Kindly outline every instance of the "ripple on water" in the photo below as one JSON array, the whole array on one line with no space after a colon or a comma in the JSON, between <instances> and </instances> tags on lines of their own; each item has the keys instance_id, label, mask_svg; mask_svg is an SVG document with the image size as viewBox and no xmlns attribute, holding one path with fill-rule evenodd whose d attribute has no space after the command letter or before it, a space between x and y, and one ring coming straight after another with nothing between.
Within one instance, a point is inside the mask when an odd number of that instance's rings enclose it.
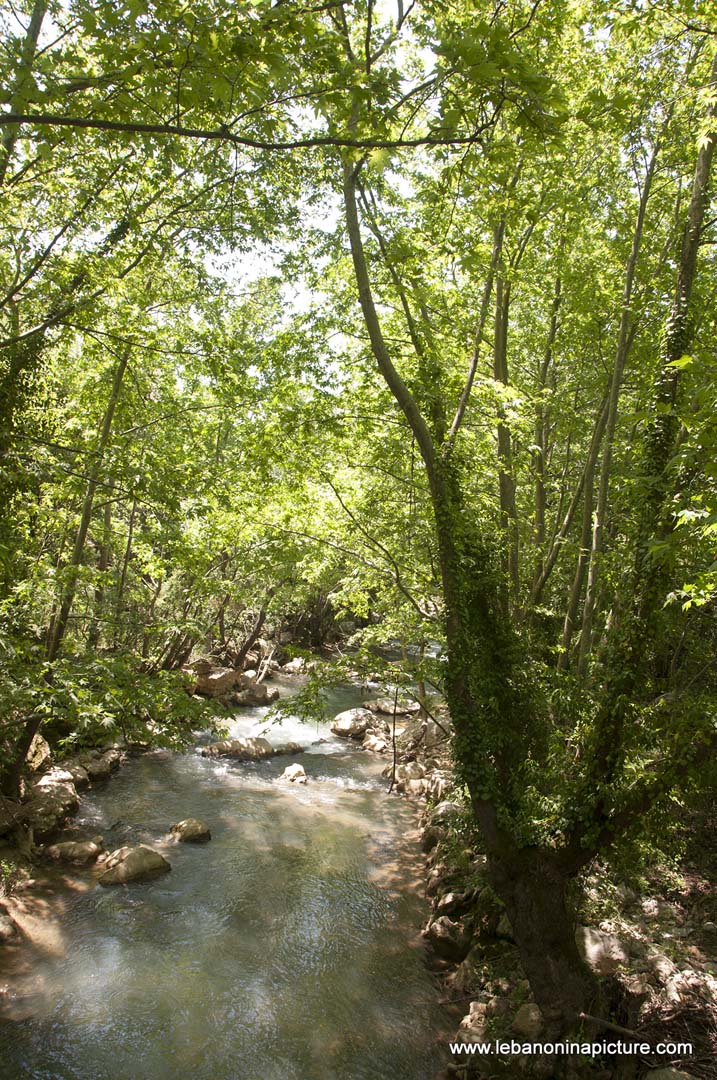
<instances>
[{"instance_id":1,"label":"ripple on water","mask_svg":"<svg viewBox=\"0 0 717 1080\"><path fill-rule=\"evenodd\" d=\"M63 930L68 950L42 964L44 1006L31 1021L13 1026L0 1053L8 1080L359 1080L429 1080L443 1062L434 1042L439 1023L435 992L414 941L423 910L416 894L416 856L405 851L405 834L415 826L415 812L399 800L385 799L381 759L327 742L303 757L310 783L300 788L276 782L291 757L248 766L206 759L193 752L164 759L149 756L135 759L105 789L96 789L83 801L82 820L104 833L108 847L143 839L169 854L172 873L150 883L113 890L95 889L70 899ZM169 845L166 834L175 821L191 816L206 820L213 833L210 845ZM335 711L353 703L344 694Z\"/></svg>"}]
</instances>

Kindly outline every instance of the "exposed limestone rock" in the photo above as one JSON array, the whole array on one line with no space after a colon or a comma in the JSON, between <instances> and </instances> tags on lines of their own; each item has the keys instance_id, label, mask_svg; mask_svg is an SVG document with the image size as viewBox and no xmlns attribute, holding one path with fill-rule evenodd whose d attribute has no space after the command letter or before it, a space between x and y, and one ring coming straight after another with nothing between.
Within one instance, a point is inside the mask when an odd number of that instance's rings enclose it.
<instances>
[{"instance_id":1,"label":"exposed limestone rock","mask_svg":"<svg viewBox=\"0 0 717 1080\"><path fill-rule=\"evenodd\" d=\"M515 1034L530 1041L538 1039L544 1028L542 1016L539 1008L536 1004L526 1003L519 1008L512 1022L511 1026Z\"/></svg>"},{"instance_id":2,"label":"exposed limestone rock","mask_svg":"<svg viewBox=\"0 0 717 1080\"><path fill-rule=\"evenodd\" d=\"M94 782L108 779L112 772L116 771L119 767L122 755L120 750L116 748L111 748L103 752L94 751L86 757L81 759L81 763L84 767L90 780Z\"/></svg>"},{"instance_id":3,"label":"exposed limestone rock","mask_svg":"<svg viewBox=\"0 0 717 1080\"><path fill-rule=\"evenodd\" d=\"M427 750L434 748L444 742L445 736L434 722L430 720L414 720L406 726L397 739L398 750L402 752L411 750L417 747Z\"/></svg>"},{"instance_id":4,"label":"exposed limestone rock","mask_svg":"<svg viewBox=\"0 0 717 1080\"><path fill-rule=\"evenodd\" d=\"M450 891L441 896L436 905L436 915L453 915L457 913L464 913L470 910L476 897L476 889L469 889L461 892L456 892Z\"/></svg>"},{"instance_id":5,"label":"exposed limestone rock","mask_svg":"<svg viewBox=\"0 0 717 1080\"><path fill-rule=\"evenodd\" d=\"M239 669L220 667L214 667L205 661L196 663L195 668L197 680L194 692L210 698L220 697L230 691L242 681L242 673Z\"/></svg>"},{"instance_id":6,"label":"exposed limestone rock","mask_svg":"<svg viewBox=\"0 0 717 1080\"><path fill-rule=\"evenodd\" d=\"M620 967L628 963L628 952L622 941L614 935L606 933L591 927L578 926L575 936L578 948L583 958L593 970L602 975L614 974Z\"/></svg>"},{"instance_id":7,"label":"exposed limestone rock","mask_svg":"<svg viewBox=\"0 0 717 1080\"><path fill-rule=\"evenodd\" d=\"M30 800L21 805L16 817L33 835L36 840L42 841L49 838L58 828L61 823L77 809L79 800L76 789L70 781L48 780L45 776L44 783L40 782L32 787Z\"/></svg>"},{"instance_id":8,"label":"exposed limestone rock","mask_svg":"<svg viewBox=\"0 0 717 1080\"><path fill-rule=\"evenodd\" d=\"M362 749L378 753L385 753L388 749L388 743L385 738L373 731L368 731L364 737L361 745Z\"/></svg>"},{"instance_id":9,"label":"exposed limestone rock","mask_svg":"<svg viewBox=\"0 0 717 1080\"><path fill-rule=\"evenodd\" d=\"M73 786L73 778L71 773L63 768L53 767L31 786L33 791L40 792L44 792L55 789L59 785L64 785Z\"/></svg>"},{"instance_id":10,"label":"exposed limestone rock","mask_svg":"<svg viewBox=\"0 0 717 1080\"><path fill-rule=\"evenodd\" d=\"M274 751L268 740L260 737L249 737L231 740L222 740L202 748L201 755L209 757L229 757L241 761L258 761L272 756Z\"/></svg>"},{"instance_id":11,"label":"exposed limestone rock","mask_svg":"<svg viewBox=\"0 0 717 1080\"><path fill-rule=\"evenodd\" d=\"M449 824L462 816L463 810L461 806L457 803L449 801L445 801L440 803L432 810L429 816L429 824L432 826L444 824Z\"/></svg>"},{"instance_id":12,"label":"exposed limestone rock","mask_svg":"<svg viewBox=\"0 0 717 1080\"><path fill-rule=\"evenodd\" d=\"M154 850L144 845L140 845L136 847L123 847L115 851L108 857L103 865L104 869L98 880L101 885L105 886L150 880L171 870L170 864L164 857Z\"/></svg>"},{"instance_id":13,"label":"exposed limestone rock","mask_svg":"<svg viewBox=\"0 0 717 1080\"><path fill-rule=\"evenodd\" d=\"M242 689L228 696L228 703L231 705L255 707L270 705L279 698L279 690L268 686L264 683L257 683L253 680Z\"/></svg>"},{"instance_id":14,"label":"exposed limestone rock","mask_svg":"<svg viewBox=\"0 0 717 1080\"><path fill-rule=\"evenodd\" d=\"M77 790L83 790L90 786L90 778L87 769L82 765L75 761L66 761L62 763L62 768L68 772Z\"/></svg>"},{"instance_id":15,"label":"exposed limestone rock","mask_svg":"<svg viewBox=\"0 0 717 1080\"><path fill-rule=\"evenodd\" d=\"M303 753L306 749L302 746L294 742L287 742L289 743L279 745L274 750L274 755L293 755Z\"/></svg>"},{"instance_id":16,"label":"exposed limestone rock","mask_svg":"<svg viewBox=\"0 0 717 1080\"><path fill-rule=\"evenodd\" d=\"M306 662L303 657L295 657L282 665L281 671L288 674L298 674L305 670Z\"/></svg>"},{"instance_id":17,"label":"exposed limestone rock","mask_svg":"<svg viewBox=\"0 0 717 1080\"><path fill-rule=\"evenodd\" d=\"M487 1007L485 1002L471 1001L469 1008L469 1012L462 1020L455 1040L466 1043L485 1041L486 1034Z\"/></svg>"},{"instance_id":18,"label":"exposed limestone rock","mask_svg":"<svg viewBox=\"0 0 717 1080\"><path fill-rule=\"evenodd\" d=\"M459 962L464 959L470 948L472 936L470 929L463 923L459 921L454 921L444 915L431 922L424 933L434 951L443 958L455 962Z\"/></svg>"},{"instance_id":19,"label":"exposed limestone rock","mask_svg":"<svg viewBox=\"0 0 717 1080\"><path fill-rule=\"evenodd\" d=\"M365 708L375 713L394 716L394 698L379 698L362 703ZM421 710L419 703L402 699L398 699L395 704L395 714L404 716L417 713Z\"/></svg>"},{"instance_id":20,"label":"exposed limestone rock","mask_svg":"<svg viewBox=\"0 0 717 1080\"><path fill-rule=\"evenodd\" d=\"M193 843L207 843L211 838L211 833L208 827L203 823L196 819L190 818L181 821L172 826L171 832L173 837L180 842Z\"/></svg>"},{"instance_id":21,"label":"exposed limestone rock","mask_svg":"<svg viewBox=\"0 0 717 1080\"><path fill-rule=\"evenodd\" d=\"M368 729L374 725L375 717L369 710L362 708L353 708L337 714L331 724L331 729L333 733L343 738L363 739Z\"/></svg>"},{"instance_id":22,"label":"exposed limestone rock","mask_svg":"<svg viewBox=\"0 0 717 1080\"><path fill-rule=\"evenodd\" d=\"M403 781L422 779L425 777L426 771L425 767L418 761L412 761L396 766L395 779L397 784ZM383 776L390 776L393 770L391 764L383 770Z\"/></svg>"},{"instance_id":23,"label":"exposed limestone rock","mask_svg":"<svg viewBox=\"0 0 717 1080\"><path fill-rule=\"evenodd\" d=\"M474 944L465 958L448 978L448 982L453 990L461 994L469 993L472 988L482 982L482 973L484 965L483 947L479 944Z\"/></svg>"},{"instance_id":24,"label":"exposed limestone rock","mask_svg":"<svg viewBox=\"0 0 717 1080\"><path fill-rule=\"evenodd\" d=\"M399 781L396 785L396 790L405 794L413 798L421 798L426 795L427 787L427 783L425 779L418 778Z\"/></svg>"},{"instance_id":25,"label":"exposed limestone rock","mask_svg":"<svg viewBox=\"0 0 717 1080\"><path fill-rule=\"evenodd\" d=\"M46 848L45 853L54 860L75 866L82 867L90 865L96 861L102 850L100 845L92 841L64 841L52 845Z\"/></svg>"},{"instance_id":26,"label":"exposed limestone rock","mask_svg":"<svg viewBox=\"0 0 717 1080\"><path fill-rule=\"evenodd\" d=\"M44 771L50 767L52 763L51 751L49 745L42 735L37 733L33 738L27 754L25 763L30 772L35 773L39 773Z\"/></svg>"},{"instance_id":27,"label":"exposed limestone rock","mask_svg":"<svg viewBox=\"0 0 717 1080\"><path fill-rule=\"evenodd\" d=\"M673 961L663 953L651 949L645 959L645 964L662 983L666 983L670 978L676 974L677 968Z\"/></svg>"},{"instance_id":28,"label":"exposed limestone rock","mask_svg":"<svg viewBox=\"0 0 717 1080\"><path fill-rule=\"evenodd\" d=\"M303 784L307 784L307 777L303 766L297 763L295 763L286 767L280 779Z\"/></svg>"}]
</instances>

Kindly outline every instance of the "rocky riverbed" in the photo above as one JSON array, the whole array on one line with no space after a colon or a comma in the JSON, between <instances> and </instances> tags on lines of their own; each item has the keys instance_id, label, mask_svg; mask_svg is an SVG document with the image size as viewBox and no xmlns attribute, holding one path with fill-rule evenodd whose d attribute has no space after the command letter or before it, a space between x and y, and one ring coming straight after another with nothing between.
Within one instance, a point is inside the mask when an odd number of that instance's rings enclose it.
<instances>
[{"instance_id":1,"label":"rocky riverbed","mask_svg":"<svg viewBox=\"0 0 717 1080\"><path fill-rule=\"evenodd\" d=\"M419 929L427 914L421 880L417 810L409 800L387 798L384 754L359 752L357 741L336 736L327 722L311 730L298 724L266 729L264 706L242 707L230 721L229 743L267 739L273 751L251 759L204 753L211 739L182 755L161 751L128 756L110 783L86 788L68 835L48 837L32 868L35 884L14 894L16 939L3 947L9 986L5 1001L5 1041L0 1054L10 1077L56 1075L136 1080L140 1061L142 1075L232 1080L238 1075L325 1080L374 1076L430 1080L446 1061L444 1012L428 968ZM101 876L143 856L142 848L155 852L171 869L157 862L149 878L110 885ZM98 846L97 860L84 865L55 861L48 849L66 843ZM350 687L331 694L330 717L360 705L365 693ZM187 842L177 831L193 820L211 834L206 843ZM273 752L291 742L303 747L300 757ZM288 679L277 688L289 692Z\"/></svg>"}]
</instances>

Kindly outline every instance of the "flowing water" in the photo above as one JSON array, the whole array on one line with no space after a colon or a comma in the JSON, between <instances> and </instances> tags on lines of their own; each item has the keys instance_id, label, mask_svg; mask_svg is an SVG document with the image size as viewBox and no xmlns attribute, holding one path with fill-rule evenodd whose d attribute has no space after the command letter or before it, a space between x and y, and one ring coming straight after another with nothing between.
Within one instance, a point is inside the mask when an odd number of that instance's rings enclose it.
<instances>
[{"instance_id":1,"label":"flowing water","mask_svg":"<svg viewBox=\"0 0 717 1080\"><path fill-rule=\"evenodd\" d=\"M0 1076L5 1080L399 1080L430 1080L444 1061L438 1036L444 1020L423 957L417 930L425 917L420 863L415 850L416 811L402 800L385 796L384 759L360 751L333 737L325 724L313 729L289 721L267 733L272 742L313 743L299 759L281 756L251 765L200 757L197 749L185 754L154 753L133 758L113 780L84 797L78 820L104 835L106 847L146 842L170 858L172 872L151 882L111 888L95 886L91 871L77 873L73 891L61 887L62 918L50 902L27 912L45 946L26 978L33 992L31 1015L0 1023ZM210 826L213 840L205 845L174 844L166 837L172 823L195 816ZM266 709L243 710L231 726L231 735L258 734ZM310 780L304 787L278 780L290 761L300 759ZM328 713L359 703L358 689L333 690Z\"/></svg>"}]
</instances>

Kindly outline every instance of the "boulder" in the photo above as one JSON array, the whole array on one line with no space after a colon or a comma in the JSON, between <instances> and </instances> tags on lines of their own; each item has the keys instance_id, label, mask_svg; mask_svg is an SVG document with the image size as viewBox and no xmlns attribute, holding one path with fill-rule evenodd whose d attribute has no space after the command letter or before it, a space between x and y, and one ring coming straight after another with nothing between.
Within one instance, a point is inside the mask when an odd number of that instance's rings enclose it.
<instances>
[{"instance_id":1,"label":"boulder","mask_svg":"<svg viewBox=\"0 0 717 1080\"><path fill-rule=\"evenodd\" d=\"M375 723L375 717L369 710L362 708L353 708L337 714L331 724L331 729L333 733L343 738L363 739L367 731Z\"/></svg>"},{"instance_id":2,"label":"boulder","mask_svg":"<svg viewBox=\"0 0 717 1080\"><path fill-rule=\"evenodd\" d=\"M281 671L288 674L297 674L305 670L306 664L304 658L300 657L295 657L282 665Z\"/></svg>"},{"instance_id":3,"label":"boulder","mask_svg":"<svg viewBox=\"0 0 717 1080\"><path fill-rule=\"evenodd\" d=\"M228 757L241 761L258 761L272 756L274 751L268 740L260 737L248 737L232 740L222 740L202 748L201 755L209 757Z\"/></svg>"},{"instance_id":4,"label":"boulder","mask_svg":"<svg viewBox=\"0 0 717 1080\"><path fill-rule=\"evenodd\" d=\"M368 709L373 712L393 716L394 714L394 698L378 698L378 699L367 701L363 703L364 708ZM398 699L395 703L395 715L402 715L414 714L420 712L420 706L418 702L409 701L402 699Z\"/></svg>"},{"instance_id":5,"label":"boulder","mask_svg":"<svg viewBox=\"0 0 717 1080\"><path fill-rule=\"evenodd\" d=\"M208 827L203 823L196 819L190 818L181 821L172 826L171 831L172 836L177 840L181 842L192 843L207 843L211 838L211 833Z\"/></svg>"},{"instance_id":6,"label":"boulder","mask_svg":"<svg viewBox=\"0 0 717 1080\"><path fill-rule=\"evenodd\" d=\"M444 959L454 962L461 962L469 952L472 936L471 932L462 922L454 921L444 915L431 922L425 932L425 936L436 954Z\"/></svg>"},{"instance_id":7,"label":"boulder","mask_svg":"<svg viewBox=\"0 0 717 1080\"><path fill-rule=\"evenodd\" d=\"M277 746L274 750L274 755L293 755L303 753L305 748L294 742L290 742Z\"/></svg>"},{"instance_id":8,"label":"boulder","mask_svg":"<svg viewBox=\"0 0 717 1080\"><path fill-rule=\"evenodd\" d=\"M413 761L398 765L395 772L395 779L397 783L404 781L424 779L426 772L425 768L419 761ZM389 768L388 774L390 775L391 769Z\"/></svg>"},{"instance_id":9,"label":"boulder","mask_svg":"<svg viewBox=\"0 0 717 1080\"><path fill-rule=\"evenodd\" d=\"M385 753L388 749L388 744L385 738L373 731L368 731L365 735L361 744L362 749L378 753Z\"/></svg>"},{"instance_id":10,"label":"boulder","mask_svg":"<svg viewBox=\"0 0 717 1080\"><path fill-rule=\"evenodd\" d=\"M73 778L71 773L66 769L57 767L53 767L32 785L32 790L39 792L44 792L55 789L59 785L64 785L73 786Z\"/></svg>"},{"instance_id":11,"label":"boulder","mask_svg":"<svg viewBox=\"0 0 717 1080\"><path fill-rule=\"evenodd\" d=\"M242 679L242 673L239 669L220 667L208 667L195 665L197 680L194 692L207 697L215 698L223 695L234 688Z\"/></svg>"},{"instance_id":12,"label":"boulder","mask_svg":"<svg viewBox=\"0 0 717 1080\"><path fill-rule=\"evenodd\" d=\"M83 790L90 786L90 778L87 769L79 763L74 761L67 761L62 763L62 768L68 772L77 790Z\"/></svg>"},{"instance_id":13,"label":"boulder","mask_svg":"<svg viewBox=\"0 0 717 1080\"><path fill-rule=\"evenodd\" d=\"M441 896L436 905L436 913L438 916L447 915L453 915L457 913L464 913L470 910L477 895L475 889L470 889L458 892L451 891Z\"/></svg>"},{"instance_id":14,"label":"boulder","mask_svg":"<svg viewBox=\"0 0 717 1080\"><path fill-rule=\"evenodd\" d=\"M591 927L578 926L575 935L578 948L583 958L593 970L602 975L614 974L620 967L628 963L628 950L620 939L616 936Z\"/></svg>"},{"instance_id":15,"label":"boulder","mask_svg":"<svg viewBox=\"0 0 717 1080\"><path fill-rule=\"evenodd\" d=\"M430 853L445 836L445 830L437 826L428 826L423 831L421 837L421 848L424 854Z\"/></svg>"},{"instance_id":16,"label":"boulder","mask_svg":"<svg viewBox=\"0 0 717 1080\"><path fill-rule=\"evenodd\" d=\"M677 967L673 961L666 955L656 950L650 950L645 960L645 964L654 974L660 982L667 983L671 977L677 973Z\"/></svg>"},{"instance_id":17,"label":"boulder","mask_svg":"<svg viewBox=\"0 0 717 1080\"><path fill-rule=\"evenodd\" d=\"M96 861L102 850L100 845L92 841L64 841L52 845L46 848L45 852L51 859L71 865L81 867L90 865Z\"/></svg>"},{"instance_id":18,"label":"boulder","mask_svg":"<svg viewBox=\"0 0 717 1080\"><path fill-rule=\"evenodd\" d=\"M400 793L403 793L412 798L422 798L426 795L427 783L424 779L413 778L411 779L399 781L395 786L395 790Z\"/></svg>"},{"instance_id":19,"label":"boulder","mask_svg":"<svg viewBox=\"0 0 717 1080\"><path fill-rule=\"evenodd\" d=\"M16 816L18 821L31 831L35 839L42 841L51 836L65 819L77 810L79 801L76 789L70 781L52 780L43 779L31 788L30 800L20 806Z\"/></svg>"},{"instance_id":20,"label":"boulder","mask_svg":"<svg viewBox=\"0 0 717 1080\"><path fill-rule=\"evenodd\" d=\"M253 681L243 689L231 694L228 699L229 704L240 706L261 706L270 705L279 698L279 690L275 688L270 688L264 683L257 683Z\"/></svg>"},{"instance_id":21,"label":"boulder","mask_svg":"<svg viewBox=\"0 0 717 1080\"><path fill-rule=\"evenodd\" d=\"M94 751L81 762L91 782L108 779L111 774L119 768L122 755L120 750L116 748L111 748L105 751Z\"/></svg>"},{"instance_id":22,"label":"boulder","mask_svg":"<svg viewBox=\"0 0 717 1080\"><path fill-rule=\"evenodd\" d=\"M471 1001L469 1008L469 1012L462 1020L455 1041L466 1043L471 1042L484 1042L486 1037L487 1007L485 1002Z\"/></svg>"},{"instance_id":23,"label":"boulder","mask_svg":"<svg viewBox=\"0 0 717 1080\"><path fill-rule=\"evenodd\" d=\"M445 773L434 768L428 775L426 779L426 794L429 799L435 802L440 802L445 796L451 785L451 778Z\"/></svg>"},{"instance_id":24,"label":"boulder","mask_svg":"<svg viewBox=\"0 0 717 1080\"><path fill-rule=\"evenodd\" d=\"M307 784L307 777L303 766L297 763L295 763L286 767L280 779L303 784Z\"/></svg>"},{"instance_id":25,"label":"boulder","mask_svg":"<svg viewBox=\"0 0 717 1080\"><path fill-rule=\"evenodd\" d=\"M26 756L26 765L30 772L35 773L39 773L44 771L52 765L51 751L49 745L42 735L37 733L33 738Z\"/></svg>"},{"instance_id":26,"label":"boulder","mask_svg":"<svg viewBox=\"0 0 717 1080\"><path fill-rule=\"evenodd\" d=\"M428 819L431 826L440 825L447 825L461 818L464 812L462 807L458 803L450 801L442 801L431 812Z\"/></svg>"},{"instance_id":27,"label":"boulder","mask_svg":"<svg viewBox=\"0 0 717 1080\"><path fill-rule=\"evenodd\" d=\"M511 1026L516 1035L530 1041L538 1039L544 1029L543 1019L539 1008L536 1004L525 1003L518 1010L513 1019Z\"/></svg>"},{"instance_id":28,"label":"boulder","mask_svg":"<svg viewBox=\"0 0 717 1080\"><path fill-rule=\"evenodd\" d=\"M105 886L150 880L171 870L169 862L156 851L144 845L140 845L136 847L122 847L111 854L103 864L103 871L99 878L99 884Z\"/></svg>"}]
</instances>

